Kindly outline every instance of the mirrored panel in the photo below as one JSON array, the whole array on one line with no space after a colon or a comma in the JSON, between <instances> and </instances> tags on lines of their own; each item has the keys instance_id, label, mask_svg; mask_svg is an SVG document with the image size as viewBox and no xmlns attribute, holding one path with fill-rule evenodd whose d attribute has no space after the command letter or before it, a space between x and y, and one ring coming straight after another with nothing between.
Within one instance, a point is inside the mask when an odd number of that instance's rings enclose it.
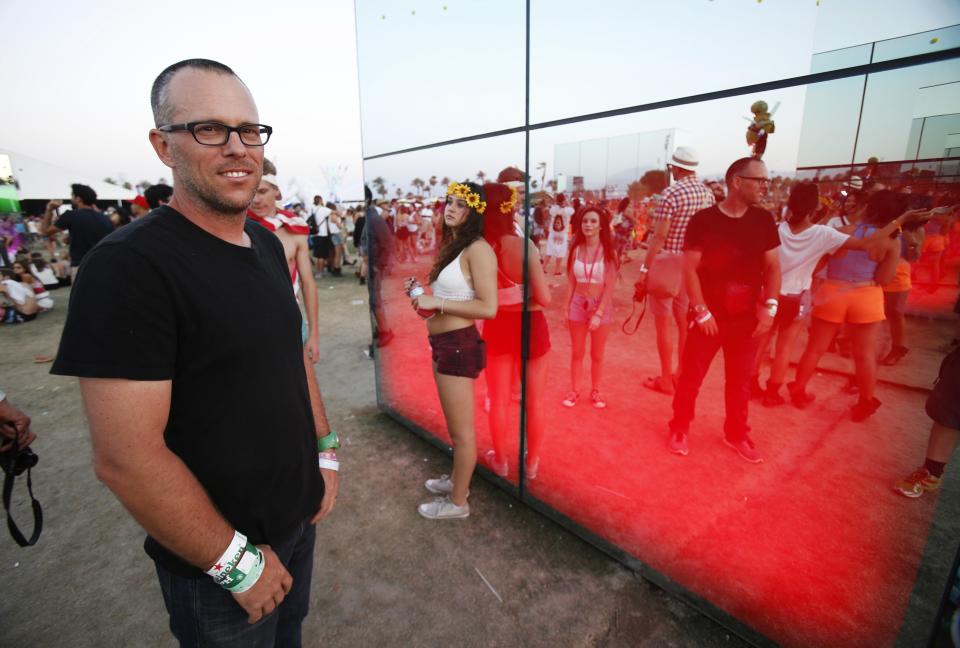
<instances>
[{"instance_id":1,"label":"mirrored panel","mask_svg":"<svg viewBox=\"0 0 960 648\"><path fill-rule=\"evenodd\" d=\"M447 307L444 318L436 314L437 307L418 313L412 306L405 282L414 277L430 297L442 295L428 278L439 255L447 249L443 244L445 200L450 182L493 183L504 168L522 166L524 150L523 135L513 135L366 161L364 176L373 193L386 231L369 264L371 270L370 293L374 308L377 384L380 404L445 443L455 445L456 426L474 426L478 461L514 484L518 478L516 458L519 454L519 364L500 361L505 349L519 348L519 317L515 328L491 341L488 317L450 316L450 305L470 295L450 294L439 308ZM497 294L497 268L492 265L486 278L471 270L468 260L457 257L440 280L448 294L452 288L446 284L466 281L467 286L454 287L458 293L471 289L480 294L479 282L492 281L492 296ZM508 221L514 216L492 208L485 211L484 220L499 218ZM476 339L483 340L485 363L476 365ZM491 367L501 379L494 392L490 384ZM439 383L452 390L444 403L439 396ZM463 380L475 376L472 389ZM473 338L457 341L459 335Z\"/></svg>"},{"instance_id":2,"label":"mirrored panel","mask_svg":"<svg viewBox=\"0 0 960 648\"><path fill-rule=\"evenodd\" d=\"M873 61L877 62L943 50L960 46L960 24L952 26L877 42L873 54ZM960 20L960 9L954 7L953 20Z\"/></svg>"},{"instance_id":3,"label":"mirrored panel","mask_svg":"<svg viewBox=\"0 0 960 648\"><path fill-rule=\"evenodd\" d=\"M784 3L650 2L608 1L587 5L571 0L531 0L531 122L534 123L806 74L809 70L818 8L813 2ZM777 52L771 57L760 52Z\"/></svg>"},{"instance_id":4,"label":"mirrored panel","mask_svg":"<svg viewBox=\"0 0 960 648\"><path fill-rule=\"evenodd\" d=\"M868 75L855 158L857 163L864 163L873 156L883 161L942 158L950 147L947 137L958 132L957 128L960 124L960 60L949 60L930 64Z\"/></svg>"},{"instance_id":5,"label":"mirrored panel","mask_svg":"<svg viewBox=\"0 0 960 648\"><path fill-rule=\"evenodd\" d=\"M483 2L411 3L401 5L387 0L359 0L356 4L357 40L363 149L366 156L523 125L524 116L525 3L509 0L491 0Z\"/></svg>"},{"instance_id":6,"label":"mirrored panel","mask_svg":"<svg viewBox=\"0 0 960 648\"><path fill-rule=\"evenodd\" d=\"M528 389L527 410L541 413L544 433L528 457L526 492L781 645L894 645L935 518L932 501L919 504L893 491L924 460L931 423L923 407L956 323L946 317L959 296L955 277L960 258L956 178L926 179L930 171L851 166L857 121L823 130L806 112L830 104L836 114L860 112L863 77L849 83L791 89L532 131L530 154L545 170L534 198L547 234L540 247L552 299L544 312L551 350L530 362L543 387ZM747 145L749 107L763 100L776 127L767 137L763 167L747 166L733 182L766 211L766 224L737 231L707 230L696 244L709 268L697 273L703 303L720 326L715 338L704 334L684 299L683 247L694 227L691 214L731 193L723 175L731 162L758 150ZM849 230L859 238L909 207L934 208L895 242L884 243L884 270L861 252L858 261L827 258L802 235L814 220L845 246ZM763 259L755 244L765 226L774 250L784 236L808 264L797 271L796 256L776 256L785 269L778 306L790 314L780 316L775 335L754 337L762 270L745 280L739 269ZM864 288L877 311L868 322L838 309L850 291ZM802 177L818 181L799 190L814 196L807 221L796 219L788 202ZM796 170L802 151L833 171ZM842 273L851 262L871 276L860 285ZM650 253L660 221L666 223L661 253ZM812 276L818 258L828 264L822 278ZM734 220L717 211L709 228ZM927 278L929 267L941 268L939 284ZM889 135L911 127L908 114ZM729 262L738 246L754 251ZM637 302L636 284L641 280L648 293ZM805 386L794 393L786 384L797 379ZM698 175L683 179L683 162ZM917 243L925 233L936 245Z\"/></svg>"}]
</instances>

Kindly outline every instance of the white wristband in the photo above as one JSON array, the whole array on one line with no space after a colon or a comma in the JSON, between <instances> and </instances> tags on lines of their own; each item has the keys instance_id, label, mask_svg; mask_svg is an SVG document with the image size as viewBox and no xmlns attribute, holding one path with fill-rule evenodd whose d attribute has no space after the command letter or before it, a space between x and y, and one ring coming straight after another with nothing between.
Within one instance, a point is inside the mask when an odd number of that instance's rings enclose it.
<instances>
[{"instance_id":1,"label":"white wristband","mask_svg":"<svg viewBox=\"0 0 960 648\"><path fill-rule=\"evenodd\" d=\"M699 316L696 320L697 324L702 324L710 320L713 316L710 311L706 311L706 312Z\"/></svg>"},{"instance_id":2,"label":"white wristband","mask_svg":"<svg viewBox=\"0 0 960 648\"><path fill-rule=\"evenodd\" d=\"M339 461L327 459L319 456L318 460L318 464L320 469L327 469L335 471L339 471Z\"/></svg>"},{"instance_id":3,"label":"white wristband","mask_svg":"<svg viewBox=\"0 0 960 648\"><path fill-rule=\"evenodd\" d=\"M234 568L236 564L247 544L247 538L242 534L235 530L233 538L225 551L209 570L208 569L205 573L216 579L223 576Z\"/></svg>"}]
</instances>

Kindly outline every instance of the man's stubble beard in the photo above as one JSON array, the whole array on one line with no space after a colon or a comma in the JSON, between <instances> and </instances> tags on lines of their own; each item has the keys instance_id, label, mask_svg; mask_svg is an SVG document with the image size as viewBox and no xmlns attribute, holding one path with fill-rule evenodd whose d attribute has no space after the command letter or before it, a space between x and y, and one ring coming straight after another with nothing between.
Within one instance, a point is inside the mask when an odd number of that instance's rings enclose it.
<instances>
[{"instance_id":1,"label":"man's stubble beard","mask_svg":"<svg viewBox=\"0 0 960 648\"><path fill-rule=\"evenodd\" d=\"M231 204L222 199L212 187L203 185L195 181L192 175L185 173L175 174L175 181L184 187L193 201L201 204L217 217L232 222L246 217L246 213L255 196L259 182L251 190L250 195L245 204ZM186 160L177 160L179 168L190 168Z\"/></svg>"}]
</instances>

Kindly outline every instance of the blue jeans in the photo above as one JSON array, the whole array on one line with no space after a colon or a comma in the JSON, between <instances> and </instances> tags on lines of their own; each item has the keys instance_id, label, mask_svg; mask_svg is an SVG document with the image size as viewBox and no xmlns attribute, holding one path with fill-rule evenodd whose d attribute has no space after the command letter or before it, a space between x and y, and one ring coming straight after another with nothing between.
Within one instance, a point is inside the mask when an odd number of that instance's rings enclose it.
<instances>
[{"instance_id":1,"label":"blue jeans","mask_svg":"<svg viewBox=\"0 0 960 648\"><path fill-rule=\"evenodd\" d=\"M268 648L276 645L284 648L301 646L301 625L308 612L316 528L306 520L285 540L271 547L294 579L292 588L278 608L253 625L247 623L248 615L230 593L214 583L210 577L194 578L180 576L157 564L156 568L166 608L170 616L170 629L182 648L207 647Z\"/></svg>"},{"instance_id":2,"label":"blue jeans","mask_svg":"<svg viewBox=\"0 0 960 648\"><path fill-rule=\"evenodd\" d=\"M724 352L726 417L724 427L725 437L733 443L742 440L749 430L747 423L750 394L750 381L758 347L758 340L752 336L758 320L751 314L739 316L717 316L719 333L713 336L705 335L696 324L690 331L685 344L678 383L673 402L673 418L668 425L673 433L687 433L694 416L695 405L701 384L717 352L722 348Z\"/></svg>"}]
</instances>

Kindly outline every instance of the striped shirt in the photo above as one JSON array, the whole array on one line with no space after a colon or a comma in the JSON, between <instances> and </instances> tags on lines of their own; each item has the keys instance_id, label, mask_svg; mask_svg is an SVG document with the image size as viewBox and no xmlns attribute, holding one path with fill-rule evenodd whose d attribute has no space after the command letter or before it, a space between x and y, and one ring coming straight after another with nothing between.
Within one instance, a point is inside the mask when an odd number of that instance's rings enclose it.
<instances>
[{"instance_id":1,"label":"striped shirt","mask_svg":"<svg viewBox=\"0 0 960 648\"><path fill-rule=\"evenodd\" d=\"M661 195L653 216L653 222L654 226L663 219L669 220L670 224L664 245L663 250L672 253L681 253L684 249L684 239L689 221L694 214L715 204L713 192L697 179L693 174L667 187Z\"/></svg>"}]
</instances>

